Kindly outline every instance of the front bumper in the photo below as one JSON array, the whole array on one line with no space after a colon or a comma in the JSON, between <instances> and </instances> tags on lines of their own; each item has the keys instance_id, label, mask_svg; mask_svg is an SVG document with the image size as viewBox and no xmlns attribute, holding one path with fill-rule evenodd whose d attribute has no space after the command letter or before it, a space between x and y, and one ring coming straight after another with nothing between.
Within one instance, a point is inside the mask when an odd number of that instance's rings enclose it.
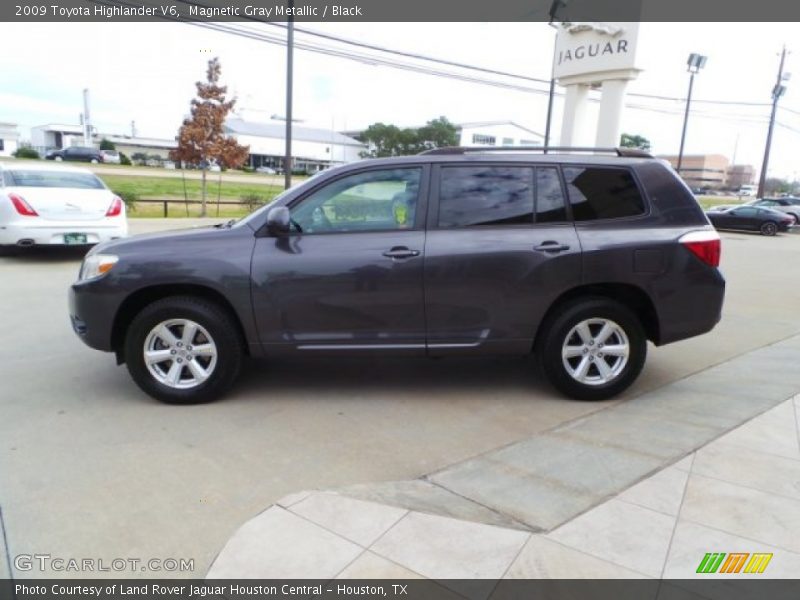
<instances>
[{"instance_id":1,"label":"front bumper","mask_svg":"<svg viewBox=\"0 0 800 600\"><path fill-rule=\"evenodd\" d=\"M114 320L119 305L111 295L103 293L103 280L90 280L75 283L69 288L68 297L69 315L73 330L80 339L90 347L102 351L110 352L114 350L112 340Z\"/></svg>"}]
</instances>

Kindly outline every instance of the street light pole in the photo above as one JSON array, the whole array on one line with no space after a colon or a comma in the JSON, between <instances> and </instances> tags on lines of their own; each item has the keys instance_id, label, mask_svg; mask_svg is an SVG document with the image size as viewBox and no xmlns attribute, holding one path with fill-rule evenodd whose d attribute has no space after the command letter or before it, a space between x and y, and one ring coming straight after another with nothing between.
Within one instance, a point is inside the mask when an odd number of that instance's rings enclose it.
<instances>
[{"instance_id":1,"label":"street light pole","mask_svg":"<svg viewBox=\"0 0 800 600\"><path fill-rule=\"evenodd\" d=\"M677 171L680 175L682 164L688 120L691 100L693 88L693 84L695 73L691 72L690 78L686 104L685 109L684 121L683 125L678 158L677 165Z\"/></svg>"},{"instance_id":2,"label":"street light pole","mask_svg":"<svg viewBox=\"0 0 800 600\"><path fill-rule=\"evenodd\" d=\"M291 186L292 164L292 115L293 73L293 55L294 33L294 19L293 15L294 1L289 0L289 14L287 22L287 68L286 91L286 117L284 171L285 189L287 189Z\"/></svg>"},{"instance_id":3,"label":"street light pole","mask_svg":"<svg viewBox=\"0 0 800 600\"><path fill-rule=\"evenodd\" d=\"M680 174L682 164L689 114L693 88L694 77L706 63L707 57L692 52L689 57L687 63L690 77L683 125L676 171Z\"/></svg>"},{"instance_id":4,"label":"street light pole","mask_svg":"<svg viewBox=\"0 0 800 600\"><path fill-rule=\"evenodd\" d=\"M786 88L782 83L785 78L783 71L786 53L785 45L782 49L776 83L772 92L772 106L762 166L757 193L757 198L763 198L764 195L773 133L777 107L779 98L785 93Z\"/></svg>"}]
</instances>

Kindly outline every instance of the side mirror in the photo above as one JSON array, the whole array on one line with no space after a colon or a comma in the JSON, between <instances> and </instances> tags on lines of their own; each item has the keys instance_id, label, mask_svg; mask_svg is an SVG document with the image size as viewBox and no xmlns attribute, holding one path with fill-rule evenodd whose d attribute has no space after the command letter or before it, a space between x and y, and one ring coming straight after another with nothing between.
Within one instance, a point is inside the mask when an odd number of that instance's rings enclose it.
<instances>
[{"instance_id":1,"label":"side mirror","mask_svg":"<svg viewBox=\"0 0 800 600\"><path fill-rule=\"evenodd\" d=\"M288 235L290 231L291 222L289 209L284 206L278 206L269 210L266 223L269 234L275 236L281 236Z\"/></svg>"}]
</instances>

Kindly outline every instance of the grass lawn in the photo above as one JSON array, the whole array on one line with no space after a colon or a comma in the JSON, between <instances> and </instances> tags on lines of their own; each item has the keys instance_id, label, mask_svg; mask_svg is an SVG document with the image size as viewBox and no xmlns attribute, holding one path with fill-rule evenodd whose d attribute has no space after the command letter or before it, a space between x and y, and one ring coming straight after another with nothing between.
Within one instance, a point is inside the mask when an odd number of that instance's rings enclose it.
<instances>
[{"instance_id":1,"label":"grass lawn","mask_svg":"<svg viewBox=\"0 0 800 600\"><path fill-rule=\"evenodd\" d=\"M724 205L738 205L753 199L750 197L720 196L704 196L696 196L698 202L704 210L706 210L713 206Z\"/></svg>"},{"instance_id":2,"label":"grass lawn","mask_svg":"<svg viewBox=\"0 0 800 600\"><path fill-rule=\"evenodd\" d=\"M184 199L184 185L189 200L199 200L201 196L201 181L194 179L155 177L112 175L101 174L99 176L109 188L118 193L129 194L134 194L141 198L156 199ZM222 200L239 201L244 196L256 196L266 201L270 200L283 190L283 186L270 183L247 183L223 181L219 184L217 178L212 176L208 179L207 192L209 200L216 200L218 193Z\"/></svg>"}]
</instances>

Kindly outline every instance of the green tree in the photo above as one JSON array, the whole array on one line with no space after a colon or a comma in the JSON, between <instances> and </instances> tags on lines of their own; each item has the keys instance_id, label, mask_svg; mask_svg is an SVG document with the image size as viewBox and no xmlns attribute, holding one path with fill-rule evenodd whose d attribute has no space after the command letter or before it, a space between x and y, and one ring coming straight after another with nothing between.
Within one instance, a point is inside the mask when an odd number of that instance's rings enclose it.
<instances>
[{"instance_id":1,"label":"green tree","mask_svg":"<svg viewBox=\"0 0 800 600\"><path fill-rule=\"evenodd\" d=\"M99 149L102 150L107 150L112 151L116 150L115 144L105 138L103 138L100 143L99 145Z\"/></svg>"},{"instance_id":2,"label":"green tree","mask_svg":"<svg viewBox=\"0 0 800 600\"><path fill-rule=\"evenodd\" d=\"M648 152L651 148L651 144L649 140L643 136L623 133L620 140L620 146L626 148L637 148Z\"/></svg>"},{"instance_id":3,"label":"green tree","mask_svg":"<svg viewBox=\"0 0 800 600\"><path fill-rule=\"evenodd\" d=\"M458 141L457 127L444 117L440 117L427 122L425 126L418 128L405 128L401 129L394 125L388 125L380 122L370 125L359 137L360 141L368 145L369 149L361 153L361 157L381 157L413 155L425 150L439 147L457 145Z\"/></svg>"},{"instance_id":4,"label":"green tree","mask_svg":"<svg viewBox=\"0 0 800 600\"><path fill-rule=\"evenodd\" d=\"M771 177L769 177L765 180L764 193L765 195L788 194L793 192L793 184L786 179Z\"/></svg>"},{"instance_id":5,"label":"green tree","mask_svg":"<svg viewBox=\"0 0 800 600\"><path fill-rule=\"evenodd\" d=\"M421 144L427 149L441 147L454 146L458 145L459 141L458 131L457 127L444 116L440 116L439 118L431 120L423 127L418 130L418 137Z\"/></svg>"}]
</instances>

